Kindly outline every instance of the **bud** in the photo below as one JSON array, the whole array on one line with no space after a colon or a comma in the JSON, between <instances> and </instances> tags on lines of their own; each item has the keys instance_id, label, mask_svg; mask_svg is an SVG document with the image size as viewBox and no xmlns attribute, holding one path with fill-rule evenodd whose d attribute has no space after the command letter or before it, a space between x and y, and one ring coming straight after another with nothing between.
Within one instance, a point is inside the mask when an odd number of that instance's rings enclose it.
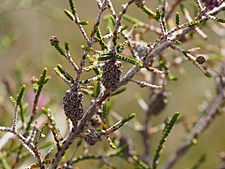
<instances>
[{"instance_id":1,"label":"bud","mask_svg":"<svg viewBox=\"0 0 225 169\"><path fill-rule=\"evenodd\" d=\"M52 46L55 46L59 44L59 41L56 36L51 36L50 38L50 42Z\"/></svg>"},{"instance_id":2,"label":"bud","mask_svg":"<svg viewBox=\"0 0 225 169\"><path fill-rule=\"evenodd\" d=\"M200 64L206 63L205 62L205 57L201 56L199 56L196 58L196 62Z\"/></svg>"},{"instance_id":3,"label":"bud","mask_svg":"<svg viewBox=\"0 0 225 169\"><path fill-rule=\"evenodd\" d=\"M67 91L64 96L63 99L63 106L65 114L69 120L70 119L73 123L75 123L82 118L84 113L83 110L83 106L82 104L83 100L83 96L82 92L78 91L78 89L72 89L68 91Z\"/></svg>"},{"instance_id":4,"label":"bud","mask_svg":"<svg viewBox=\"0 0 225 169\"><path fill-rule=\"evenodd\" d=\"M93 145L100 140L101 140L101 136L96 130L92 129L88 129L86 133L85 132L85 137L84 138L85 142L89 143L87 144L89 145Z\"/></svg>"},{"instance_id":5,"label":"bud","mask_svg":"<svg viewBox=\"0 0 225 169\"><path fill-rule=\"evenodd\" d=\"M103 66L102 68L103 72L102 77L102 83L106 89L115 89L119 83L120 81L120 77L122 73L122 66L121 62L114 59L113 59L106 61Z\"/></svg>"}]
</instances>

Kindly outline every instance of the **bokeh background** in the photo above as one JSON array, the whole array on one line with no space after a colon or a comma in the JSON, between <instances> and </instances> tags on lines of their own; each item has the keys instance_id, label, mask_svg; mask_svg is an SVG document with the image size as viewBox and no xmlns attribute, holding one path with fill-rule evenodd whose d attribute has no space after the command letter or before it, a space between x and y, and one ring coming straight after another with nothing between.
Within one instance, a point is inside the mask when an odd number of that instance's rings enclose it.
<instances>
[{"instance_id":1,"label":"bokeh background","mask_svg":"<svg viewBox=\"0 0 225 169\"><path fill-rule=\"evenodd\" d=\"M30 82L32 76L38 77L43 67L47 67L51 80L44 88L44 100L43 105L47 104L53 111L55 116L58 121L58 125L64 135L67 131L65 118L62 108L62 97L64 93L68 88L60 78L54 73L54 67L59 63L63 65L72 75L73 69L63 57L59 55L55 49L50 46L49 40L50 36L55 35L63 42L69 42L72 55L77 62L81 57L82 51L81 46L84 42L76 26L70 22L63 12L63 9L69 8L67 0L0 0L0 100L0 125L10 126L12 119L12 107L9 100L9 94L4 84L9 83L11 94L15 96L19 85L26 83L28 87L26 101L29 103L32 91L32 86ZM169 82L168 88L170 92L169 103L166 109L159 116L152 118L152 126L157 125L162 123L167 116L171 116L174 112L179 111L182 117L186 118L190 127L193 120L200 115L200 111L206 103L207 99L215 95L215 86L213 78L207 78L195 67L190 63L187 62L182 65L185 71L184 75L174 71L174 74L178 77L178 81L173 82ZM202 154L206 154L206 160L201 168L208 169L217 167L220 162L218 155L221 150L225 150L225 135L223 130L225 127L225 115L221 114L203 134L200 138L198 144L193 147L178 163L174 168L176 169L191 168L197 161ZM137 103L138 98L148 99L149 89L141 89L133 84L129 84L127 90L120 96L115 99L113 110L122 116L132 112L136 113L136 120L142 124L145 116L144 112ZM209 36L208 41L201 39L197 34L195 40L186 45L193 47L204 45L206 44L215 49L216 53L209 54L214 57L222 57L222 52L220 50L224 42L223 40L224 36L217 36L209 27L203 28ZM167 141L161 161L161 165L165 162L172 152L174 152L178 144L180 143L187 133L182 123L178 123L174 128ZM77 0L76 4L79 15L82 20L88 20L90 24L84 27L90 32L97 13L97 8L95 0ZM142 153L143 146L140 134L125 126L122 131L126 136L134 140L136 151ZM148 22L148 18L139 10L132 6L127 13L131 15ZM132 168L132 166L119 158L110 159L111 163L119 168ZM161 134L160 132L151 137L151 153L153 155ZM91 168L97 168L96 161L87 161L77 164L81 169L86 167ZM109 148L107 144L98 143L96 147L90 150L97 153ZM117 12L121 9L121 4L127 1L122 0L112 0ZM154 10L157 4L156 0L145 3ZM181 55L170 51L167 55ZM90 103L90 98L86 98L86 105ZM148 35L149 41L155 36ZM191 8L190 1L185 3Z\"/></svg>"}]
</instances>

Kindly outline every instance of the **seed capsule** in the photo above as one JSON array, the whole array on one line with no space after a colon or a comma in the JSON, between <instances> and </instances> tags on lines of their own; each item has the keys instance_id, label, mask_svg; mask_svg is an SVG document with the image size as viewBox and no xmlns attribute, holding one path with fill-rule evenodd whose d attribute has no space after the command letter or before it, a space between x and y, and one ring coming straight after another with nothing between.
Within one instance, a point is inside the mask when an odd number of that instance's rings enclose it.
<instances>
[{"instance_id":1,"label":"seed capsule","mask_svg":"<svg viewBox=\"0 0 225 169\"><path fill-rule=\"evenodd\" d=\"M220 4L219 0L204 0L206 8L211 10L216 7L218 7Z\"/></svg>"},{"instance_id":2,"label":"seed capsule","mask_svg":"<svg viewBox=\"0 0 225 169\"><path fill-rule=\"evenodd\" d=\"M89 144L87 145L94 145L97 141L101 140L101 136L96 130L92 129L88 129L86 133L85 134L84 140Z\"/></svg>"},{"instance_id":3,"label":"seed capsule","mask_svg":"<svg viewBox=\"0 0 225 169\"><path fill-rule=\"evenodd\" d=\"M50 38L50 42L52 46L57 46L55 45L59 44L59 41L56 36L51 36Z\"/></svg>"},{"instance_id":4,"label":"seed capsule","mask_svg":"<svg viewBox=\"0 0 225 169\"><path fill-rule=\"evenodd\" d=\"M205 62L205 57L201 56L199 56L196 58L196 62L200 64L206 63Z\"/></svg>"},{"instance_id":5,"label":"seed capsule","mask_svg":"<svg viewBox=\"0 0 225 169\"><path fill-rule=\"evenodd\" d=\"M142 7L144 5L145 1L143 0L135 0L135 4L139 7Z\"/></svg>"},{"instance_id":6,"label":"seed capsule","mask_svg":"<svg viewBox=\"0 0 225 169\"><path fill-rule=\"evenodd\" d=\"M73 123L75 123L82 118L84 113L83 110L83 106L82 104L83 100L83 96L82 92L81 92L76 89L72 89L68 91L67 91L64 96L63 99L63 106L65 114Z\"/></svg>"},{"instance_id":7,"label":"seed capsule","mask_svg":"<svg viewBox=\"0 0 225 169\"><path fill-rule=\"evenodd\" d=\"M98 115L96 114L92 116L90 120L91 124L91 126L93 126L95 128L99 127L102 123L101 117Z\"/></svg>"},{"instance_id":8,"label":"seed capsule","mask_svg":"<svg viewBox=\"0 0 225 169\"><path fill-rule=\"evenodd\" d=\"M168 95L166 91L162 91L164 92L157 93L153 93L150 98L148 104L149 108L148 106L149 113L151 113L155 115L161 114L159 113L164 109L167 104L167 95Z\"/></svg>"},{"instance_id":9,"label":"seed capsule","mask_svg":"<svg viewBox=\"0 0 225 169\"><path fill-rule=\"evenodd\" d=\"M102 77L102 83L106 89L115 89L120 81L120 77L122 73L122 66L121 62L114 59L113 59L106 61L102 68L103 72Z\"/></svg>"}]
</instances>

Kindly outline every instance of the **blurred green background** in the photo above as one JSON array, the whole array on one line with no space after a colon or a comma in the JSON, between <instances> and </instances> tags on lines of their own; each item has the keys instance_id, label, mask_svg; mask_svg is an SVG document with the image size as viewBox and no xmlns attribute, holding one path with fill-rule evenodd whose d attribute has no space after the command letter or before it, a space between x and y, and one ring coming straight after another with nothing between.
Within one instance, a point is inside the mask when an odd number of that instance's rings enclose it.
<instances>
[{"instance_id":1,"label":"blurred green background","mask_svg":"<svg viewBox=\"0 0 225 169\"><path fill-rule=\"evenodd\" d=\"M62 104L62 97L64 93L68 88L54 72L54 67L59 63L63 65L69 72L73 73L73 69L65 59L56 52L54 48L50 46L49 40L50 36L55 35L63 42L69 42L72 55L77 62L81 58L82 50L80 47L84 42L76 26L70 22L63 12L63 9L69 8L67 0L0 0L0 100L0 104L6 104L0 108L0 125L10 125L12 120L12 114L6 112L11 109L4 82L9 82L14 96L18 90L17 86L23 83L28 84L29 91L31 88L30 79L34 76L38 77L43 67L47 67L51 78L50 82L44 87L44 92L50 106L59 122L59 127L64 130L65 136L65 120L61 120L63 115ZM167 116L171 116L175 111L179 111L182 117L186 117L190 126L192 117L200 115L199 111L206 101L206 95L213 97L215 93L214 80L206 77L195 67L190 63L183 64L186 73L182 75L174 71L179 81L170 82L168 88L171 92L167 108L158 116L153 118L152 126L162 123ZM193 147L186 156L179 161L175 169L191 168L197 161L202 154L206 154L206 161L201 168L208 169L217 167L220 162L218 154L221 150L225 150L225 135L223 131L225 127L225 115L223 114L214 120L210 127L200 138L198 144ZM147 100L149 93L149 89L141 89L133 84L128 84L128 90L115 99L113 110L122 116L132 112L136 113L136 120L143 124L145 114L138 104L137 99L141 97ZM76 4L79 15L82 20L88 20L90 24L84 28L90 32L97 13L97 8L95 0L77 0ZM187 133L180 122L173 130L167 141L160 165L164 163ZM207 41L200 39L198 35L195 36L195 40L186 45L194 47L206 44L220 46L224 37L220 37L216 35L210 30L206 28L209 37ZM136 152L142 153L143 149L142 141L139 133L135 132L125 126L122 131L126 136L134 140ZM111 163L119 168L132 168L130 164L118 158L110 159ZM131 15L137 17L144 22L149 19L133 6L127 11ZM151 144L151 153L153 155L160 137L160 132L152 137ZM94 168L95 161L86 161L78 164L81 169L86 167L90 168ZM98 143L96 148L91 148L93 152L103 151L108 146ZM113 0L117 13L121 8L121 4L127 1L122 0ZM145 3L154 10L157 4L156 0ZM87 98L85 104L88 105L91 99ZM172 52L174 56L179 56L180 54ZM172 54L171 50L168 54Z\"/></svg>"}]
</instances>

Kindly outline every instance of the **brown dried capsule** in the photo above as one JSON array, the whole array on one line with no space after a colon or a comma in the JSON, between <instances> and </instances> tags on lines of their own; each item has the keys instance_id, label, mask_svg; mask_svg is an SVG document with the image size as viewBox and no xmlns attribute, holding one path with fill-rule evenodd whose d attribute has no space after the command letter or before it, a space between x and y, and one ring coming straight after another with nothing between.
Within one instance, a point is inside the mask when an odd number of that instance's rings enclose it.
<instances>
[{"instance_id":1,"label":"brown dried capsule","mask_svg":"<svg viewBox=\"0 0 225 169\"><path fill-rule=\"evenodd\" d=\"M56 36L51 36L50 38L50 42L52 46L57 46L55 45L59 44L59 41Z\"/></svg>"},{"instance_id":2,"label":"brown dried capsule","mask_svg":"<svg viewBox=\"0 0 225 169\"><path fill-rule=\"evenodd\" d=\"M95 127L95 128L99 127L102 123L101 117L98 115L96 114L92 116L90 120L91 124L91 126Z\"/></svg>"},{"instance_id":3,"label":"brown dried capsule","mask_svg":"<svg viewBox=\"0 0 225 169\"><path fill-rule=\"evenodd\" d=\"M84 113L83 110L83 106L82 104L83 100L83 96L82 92L78 91L78 89L72 89L68 91L67 91L64 96L63 99L63 106L65 114L67 117L68 118L74 123L81 119L82 118Z\"/></svg>"},{"instance_id":4,"label":"brown dried capsule","mask_svg":"<svg viewBox=\"0 0 225 169\"><path fill-rule=\"evenodd\" d=\"M220 1L218 0L204 0L206 8L212 10L214 8L219 6L220 5Z\"/></svg>"},{"instance_id":5,"label":"brown dried capsule","mask_svg":"<svg viewBox=\"0 0 225 169\"><path fill-rule=\"evenodd\" d=\"M158 115L165 107L167 104L167 95L168 95L166 91L163 91L159 93L153 93L150 97L148 104L148 113L155 114L153 115Z\"/></svg>"},{"instance_id":6,"label":"brown dried capsule","mask_svg":"<svg viewBox=\"0 0 225 169\"><path fill-rule=\"evenodd\" d=\"M200 64L201 64L205 63L206 59L205 61L205 57L201 56L199 56L196 58L196 62Z\"/></svg>"},{"instance_id":7,"label":"brown dried capsule","mask_svg":"<svg viewBox=\"0 0 225 169\"><path fill-rule=\"evenodd\" d=\"M145 2L144 0L135 0L135 5L136 3L137 7L143 7L143 6Z\"/></svg>"},{"instance_id":8,"label":"brown dried capsule","mask_svg":"<svg viewBox=\"0 0 225 169\"><path fill-rule=\"evenodd\" d=\"M85 142L89 143L87 144L89 145L93 145L100 140L101 140L101 136L96 130L92 129L88 129L85 133L85 137L84 138Z\"/></svg>"},{"instance_id":9,"label":"brown dried capsule","mask_svg":"<svg viewBox=\"0 0 225 169\"><path fill-rule=\"evenodd\" d=\"M107 61L106 61L103 66L102 68L103 72L102 77L102 83L106 89L115 89L120 81L120 77L122 73L122 66L121 62L114 59L112 59Z\"/></svg>"}]
</instances>

